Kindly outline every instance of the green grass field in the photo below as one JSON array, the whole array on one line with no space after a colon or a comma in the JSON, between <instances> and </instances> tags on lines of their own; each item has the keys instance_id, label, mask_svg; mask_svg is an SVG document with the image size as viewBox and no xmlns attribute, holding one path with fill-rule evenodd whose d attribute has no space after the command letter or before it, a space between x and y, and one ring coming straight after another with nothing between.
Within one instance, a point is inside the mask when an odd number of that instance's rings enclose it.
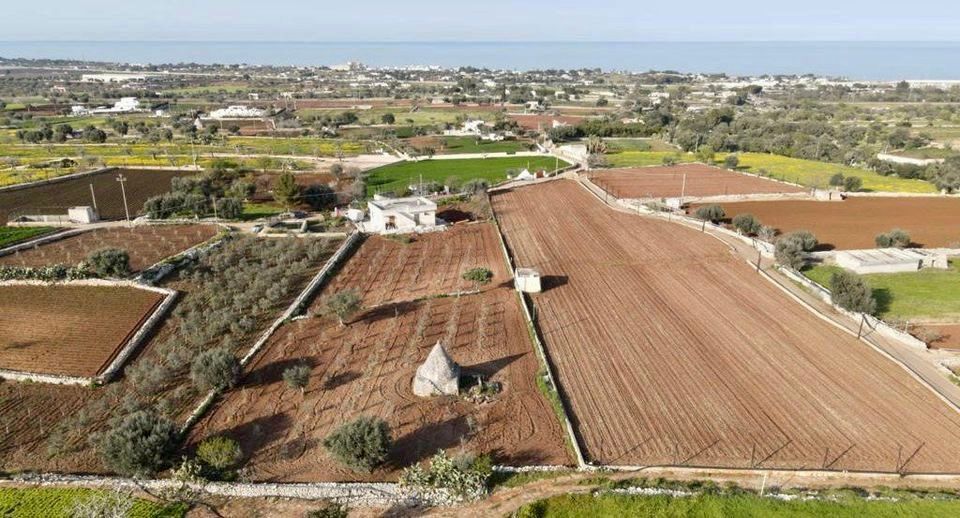
<instances>
[{"instance_id":1,"label":"green grass field","mask_svg":"<svg viewBox=\"0 0 960 518\"><path fill-rule=\"evenodd\" d=\"M606 138L604 140L607 145L607 153L612 154L626 151L667 152L673 153L678 151L676 147L659 139L645 138Z\"/></svg>"},{"instance_id":2,"label":"green grass field","mask_svg":"<svg viewBox=\"0 0 960 518\"><path fill-rule=\"evenodd\" d=\"M949 270L926 269L917 272L886 274L871 274L862 276L873 290L878 309L878 316L911 320L956 321L960 322L960 262L951 261ZM829 289L831 275L841 269L836 266L820 266L810 267L803 272L807 277Z\"/></svg>"},{"instance_id":3,"label":"green grass field","mask_svg":"<svg viewBox=\"0 0 960 518\"><path fill-rule=\"evenodd\" d=\"M920 180L883 176L868 170L843 165L758 153L738 153L739 169L749 173L760 174L810 187L827 188L829 184L829 178L838 172L848 176L856 176L863 180L863 189L867 191L917 193L933 193L938 192L933 184ZM618 153L608 154L606 158L612 167L639 167L663 164L664 157L672 156L679 162L691 162L697 160L693 154L649 151L624 151ZM721 162L726 155L718 154L714 159Z\"/></svg>"},{"instance_id":4,"label":"green grass field","mask_svg":"<svg viewBox=\"0 0 960 518\"><path fill-rule=\"evenodd\" d=\"M0 516L7 518L53 518L74 516L73 511L78 504L102 494L100 491L80 488L0 488ZM132 518L174 518L186 516L187 507L184 503L166 506L145 500L137 499L127 515Z\"/></svg>"},{"instance_id":5,"label":"green grass field","mask_svg":"<svg viewBox=\"0 0 960 518\"><path fill-rule=\"evenodd\" d=\"M22 227L0 226L0 248L2 248L54 231L54 227Z\"/></svg>"},{"instance_id":6,"label":"green grass field","mask_svg":"<svg viewBox=\"0 0 960 518\"><path fill-rule=\"evenodd\" d=\"M529 150L529 143L524 141L511 140L499 141L500 142L479 140L472 137L443 137L443 148L435 150L439 154L458 154L481 153L511 153Z\"/></svg>"},{"instance_id":7,"label":"green grass field","mask_svg":"<svg viewBox=\"0 0 960 518\"><path fill-rule=\"evenodd\" d=\"M894 517L900 518L913 517L934 518L960 516L960 501L954 499L944 500L914 498L897 501L874 500L852 497L835 500L807 500L799 499L788 501L759 497L751 494L728 496L703 494L689 497L645 496L613 494L608 493L597 495L585 494L565 495L544 500L523 507L515 514L519 518L569 518L642 516L661 517L760 517L772 516L794 518L805 517L858 518L866 516L879 518Z\"/></svg>"},{"instance_id":8,"label":"green grass field","mask_svg":"<svg viewBox=\"0 0 960 518\"><path fill-rule=\"evenodd\" d=\"M542 168L552 172L557 165L561 168L570 165L562 160L558 161L553 157L499 157L484 159L465 159L427 160L416 162L400 162L371 170L366 180L368 195L386 192L402 193L412 184L416 183L422 175L423 181L444 183L449 177L455 177L464 182L475 179L483 179L492 184L505 182L507 171L528 168L532 171Z\"/></svg>"}]
</instances>

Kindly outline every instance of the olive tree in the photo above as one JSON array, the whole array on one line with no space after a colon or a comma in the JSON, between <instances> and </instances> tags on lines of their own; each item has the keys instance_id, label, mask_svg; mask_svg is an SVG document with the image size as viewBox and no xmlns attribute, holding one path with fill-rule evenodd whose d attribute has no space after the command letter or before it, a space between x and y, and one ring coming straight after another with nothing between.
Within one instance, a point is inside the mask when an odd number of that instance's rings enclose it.
<instances>
[{"instance_id":1,"label":"olive tree","mask_svg":"<svg viewBox=\"0 0 960 518\"><path fill-rule=\"evenodd\" d=\"M150 476L167 466L177 446L177 427L172 421L149 410L139 410L128 415L101 437L99 444L100 452L107 468L123 475L142 477Z\"/></svg>"},{"instance_id":2,"label":"olive tree","mask_svg":"<svg viewBox=\"0 0 960 518\"><path fill-rule=\"evenodd\" d=\"M803 267L805 263L806 252L812 251L816 247L818 243L813 234L807 231L795 231L781 237L776 241L775 248L775 258L781 264L797 270Z\"/></svg>"},{"instance_id":3,"label":"olive tree","mask_svg":"<svg viewBox=\"0 0 960 518\"><path fill-rule=\"evenodd\" d=\"M381 419L368 416L362 416L350 422L343 424L324 440L323 444L338 461L356 471L369 472L385 462L392 443L389 425Z\"/></svg>"},{"instance_id":4,"label":"olive tree","mask_svg":"<svg viewBox=\"0 0 960 518\"><path fill-rule=\"evenodd\" d=\"M116 248L105 248L91 252L87 258L87 262L94 271L99 275L105 277L124 277L130 273L129 260L129 254L124 250Z\"/></svg>"},{"instance_id":5,"label":"olive tree","mask_svg":"<svg viewBox=\"0 0 960 518\"><path fill-rule=\"evenodd\" d=\"M225 347L220 347L200 353L194 360L191 366L190 376L195 386L202 390L222 390L233 386L240 371L239 362L233 353Z\"/></svg>"},{"instance_id":6,"label":"olive tree","mask_svg":"<svg viewBox=\"0 0 960 518\"><path fill-rule=\"evenodd\" d=\"M726 214L723 208L720 205L714 204L699 207L695 212L695 216L700 220L707 221L716 222L724 218Z\"/></svg>"},{"instance_id":7,"label":"olive tree","mask_svg":"<svg viewBox=\"0 0 960 518\"><path fill-rule=\"evenodd\" d=\"M843 182L844 190L848 192L854 192L858 191L862 188L863 182L860 177L852 176L844 178Z\"/></svg>"},{"instance_id":8,"label":"olive tree","mask_svg":"<svg viewBox=\"0 0 960 518\"><path fill-rule=\"evenodd\" d=\"M896 248L904 248L910 245L911 241L910 235L906 231L899 229L894 229L888 232L879 234L875 238L875 242L878 247L885 248L895 247Z\"/></svg>"},{"instance_id":9,"label":"olive tree","mask_svg":"<svg viewBox=\"0 0 960 518\"><path fill-rule=\"evenodd\" d=\"M309 381L311 370L309 366L303 363L287 367L283 372L282 377L287 386L294 389L299 389L303 393Z\"/></svg>"},{"instance_id":10,"label":"olive tree","mask_svg":"<svg viewBox=\"0 0 960 518\"><path fill-rule=\"evenodd\" d=\"M218 436L204 439L197 448L197 457L210 467L220 472L230 469L238 465L243 457L243 453L237 441L224 436Z\"/></svg>"},{"instance_id":11,"label":"olive tree","mask_svg":"<svg viewBox=\"0 0 960 518\"><path fill-rule=\"evenodd\" d=\"M758 219L751 214L744 213L746 214L739 214L732 219L732 226L743 234L748 235L757 234L763 226Z\"/></svg>"},{"instance_id":12,"label":"olive tree","mask_svg":"<svg viewBox=\"0 0 960 518\"><path fill-rule=\"evenodd\" d=\"M872 314L876 311L876 302L873 297L871 288L860 276L850 271L840 270L832 274L830 281L831 294L833 303L842 308L849 311Z\"/></svg>"},{"instance_id":13,"label":"olive tree","mask_svg":"<svg viewBox=\"0 0 960 518\"><path fill-rule=\"evenodd\" d=\"M328 311L336 316L340 325L345 326L345 320L362 309L362 300L358 293L353 289L349 289L336 293L327 299L326 304Z\"/></svg>"}]
</instances>

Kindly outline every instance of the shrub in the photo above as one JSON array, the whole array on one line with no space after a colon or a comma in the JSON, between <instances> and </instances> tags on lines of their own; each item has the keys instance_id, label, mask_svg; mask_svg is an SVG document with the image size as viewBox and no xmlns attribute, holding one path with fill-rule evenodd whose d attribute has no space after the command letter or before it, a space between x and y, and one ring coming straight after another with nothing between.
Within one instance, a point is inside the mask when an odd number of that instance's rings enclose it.
<instances>
[{"instance_id":1,"label":"shrub","mask_svg":"<svg viewBox=\"0 0 960 518\"><path fill-rule=\"evenodd\" d=\"M100 440L100 450L106 467L123 475L134 476L150 476L168 464L177 444L177 434L176 427L172 421L147 410L139 410L128 415L116 426L109 430Z\"/></svg>"},{"instance_id":2,"label":"shrub","mask_svg":"<svg viewBox=\"0 0 960 518\"><path fill-rule=\"evenodd\" d=\"M848 192L854 192L858 191L862 188L863 182L861 178L854 176L849 176L851 177L846 177L843 181L844 190Z\"/></svg>"},{"instance_id":3,"label":"shrub","mask_svg":"<svg viewBox=\"0 0 960 518\"><path fill-rule=\"evenodd\" d=\"M728 154L724 159L724 166L728 169L735 169L739 166L739 161L738 157L734 154Z\"/></svg>"},{"instance_id":4,"label":"shrub","mask_svg":"<svg viewBox=\"0 0 960 518\"><path fill-rule=\"evenodd\" d=\"M243 454L239 445L235 440L225 437L220 436L208 438L201 442L197 450L197 456L205 463L209 466L219 471L227 470L234 467L242 460Z\"/></svg>"},{"instance_id":5,"label":"shrub","mask_svg":"<svg viewBox=\"0 0 960 518\"><path fill-rule=\"evenodd\" d=\"M493 277L493 273L490 269L483 267L478 267L467 270L462 276L463 279L474 283L479 288L480 285L484 285L490 282Z\"/></svg>"},{"instance_id":6,"label":"shrub","mask_svg":"<svg viewBox=\"0 0 960 518\"><path fill-rule=\"evenodd\" d=\"M732 219L732 226L743 234L748 235L757 234L762 227L761 223L751 214L739 214Z\"/></svg>"},{"instance_id":7,"label":"shrub","mask_svg":"<svg viewBox=\"0 0 960 518\"><path fill-rule=\"evenodd\" d=\"M717 222L725 217L725 210L719 205L713 204L700 207L696 210L695 215L697 218L705 221Z\"/></svg>"},{"instance_id":8,"label":"shrub","mask_svg":"<svg viewBox=\"0 0 960 518\"><path fill-rule=\"evenodd\" d=\"M390 430L389 425L384 421L375 417L361 416L353 421L346 423L338 428L324 440L323 444L340 462L354 470L369 472L386 460L391 445Z\"/></svg>"},{"instance_id":9,"label":"shrub","mask_svg":"<svg viewBox=\"0 0 960 518\"><path fill-rule=\"evenodd\" d=\"M357 312L362 308L362 301L358 293L355 290L349 289L336 293L326 300L326 304L328 311L336 316L341 326L345 326L345 320Z\"/></svg>"},{"instance_id":10,"label":"shrub","mask_svg":"<svg viewBox=\"0 0 960 518\"><path fill-rule=\"evenodd\" d=\"M476 180L471 180L464 183L461 188L461 193L471 194L471 195L486 191L489 186L488 182L484 180L480 179L474 179Z\"/></svg>"},{"instance_id":11,"label":"shrub","mask_svg":"<svg viewBox=\"0 0 960 518\"><path fill-rule=\"evenodd\" d=\"M309 381L311 370L309 366L305 364L299 364L286 368L283 372L282 376L284 381L288 387L301 390L303 392Z\"/></svg>"},{"instance_id":12,"label":"shrub","mask_svg":"<svg viewBox=\"0 0 960 518\"><path fill-rule=\"evenodd\" d=\"M225 347L220 347L200 353L193 362L191 366L191 378L195 386L201 390L222 390L233 386L240 371L240 365L233 353Z\"/></svg>"},{"instance_id":13,"label":"shrub","mask_svg":"<svg viewBox=\"0 0 960 518\"><path fill-rule=\"evenodd\" d=\"M833 187L840 187L844 185L845 176L841 173L836 173L830 177L829 181L829 185Z\"/></svg>"},{"instance_id":14,"label":"shrub","mask_svg":"<svg viewBox=\"0 0 960 518\"><path fill-rule=\"evenodd\" d=\"M129 261L129 255L125 250L113 248L105 248L90 253L87 258L87 262L98 275L105 277L123 277L130 274Z\"/></svg>"},{"instance_id":15,"label":"shrub","mask_svg":"<svg viewBox=\"0 0 960 518\"><path fill-rule=\"evenodd\" d=\"M849 311L873 314L876 309L876 302L872 295L872 291L868 284L857 274L844 270L831 274L830 285L833 303L840 307Z\"/></svg>"},{"instance_id":16,"label":"shrub","mask_svg":"<svg viewBox=\"0 0 960 518\"><path fill-rule=\"evenodd\" d=\"M765 242L772 243L776 237L777 230L771 226L761 225L757 232L757 237Z\"/></svg>"},{"instance_id":17,"label":"shrub","mask_svg":"<svg viewBox=\"0 0 960 518\"><path fill-rule=\"evenodd\" d=\"M347 518L349 515L349 510L345 505L334 502L330 502L327 506L320 509L307 512L307 518Z\"/></svg>"},{"instance_id":18,"label":"shrub","mask_svg":"<svg viewBox=\"0 0 960 518\"><path fill-rule=\"evenodd\" d=\"M442 450L432 457L429 468L425 469L419 465L414 465L404 470L399 482L402 487L412 489L422 494L427 494L437 498L447 497L453 503L482 499L487 493L487 482L492 471L489 457L483 456L476 458L466 455L451 458Z\"/></svg>"},{"instance_id":19,"label":"shrub","mask_svg":"<svg viewBox=\"0 0 960 518\"><path fill-rule=\"evenodd\" d=\"M881 233L875 237L875 242L878 247L885 248L895 247L896 248L904 248L910 245L911 239L909 235L906 231L899 229L894 229L886 233Z\"/></svg>"}]
</instances>

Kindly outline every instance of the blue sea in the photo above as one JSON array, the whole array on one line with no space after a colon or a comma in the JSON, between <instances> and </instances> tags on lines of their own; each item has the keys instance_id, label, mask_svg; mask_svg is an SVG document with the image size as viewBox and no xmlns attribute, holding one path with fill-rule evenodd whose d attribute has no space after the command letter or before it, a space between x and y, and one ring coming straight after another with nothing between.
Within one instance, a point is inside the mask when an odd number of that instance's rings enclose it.
<instances>
[{"instance_id":1,"label":"blue sea","mask_svg":"<svg viewBox=\"0 0 960 518\"><path fill-rule=\"evenodd\" d=\"M189 62L209 64L331 65L356 60L371 66L433 65L446 67L471 66L513 70L595 68L632 71L665 70L708 73L721 72L733 75L789 74L812 74L868 80L892 80L907 79L960 80L960 42L521 42L343 42L234 42L140 41L106 42L34 41L30 42L0 42L0 57L75 59L144 64L184 63Z\"/></svg>"}]
</instances>

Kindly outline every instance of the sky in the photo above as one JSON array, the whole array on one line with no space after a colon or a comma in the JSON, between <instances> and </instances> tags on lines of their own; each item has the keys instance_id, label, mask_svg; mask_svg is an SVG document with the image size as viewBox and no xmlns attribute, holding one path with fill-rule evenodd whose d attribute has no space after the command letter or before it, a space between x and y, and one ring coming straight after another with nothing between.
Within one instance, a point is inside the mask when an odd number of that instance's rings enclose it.
<instances>
[{"instance_id":1,"label":"sky","mask_svg":"<svg viewBox=\"0 0 960 518\"><path fill-rule=\"evenodd\" d=\"M786 2L775 0L486 0L467 2L454 0L68 0L15 1L3 6L5 23L0 41L157 41L629 41L960 41L960 0L797 0Z\"/></svg>"}]
</instances>

